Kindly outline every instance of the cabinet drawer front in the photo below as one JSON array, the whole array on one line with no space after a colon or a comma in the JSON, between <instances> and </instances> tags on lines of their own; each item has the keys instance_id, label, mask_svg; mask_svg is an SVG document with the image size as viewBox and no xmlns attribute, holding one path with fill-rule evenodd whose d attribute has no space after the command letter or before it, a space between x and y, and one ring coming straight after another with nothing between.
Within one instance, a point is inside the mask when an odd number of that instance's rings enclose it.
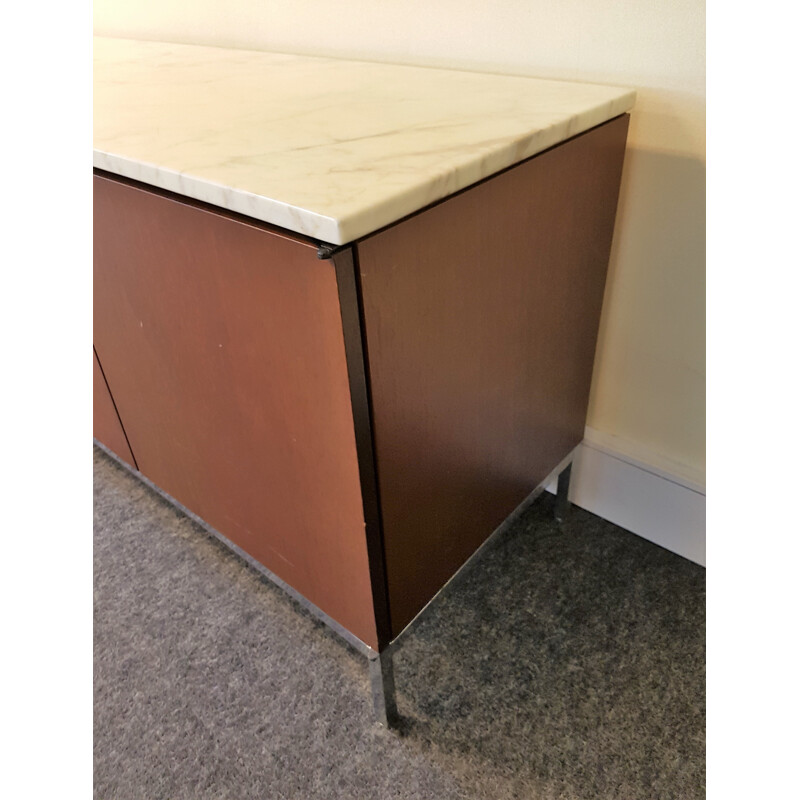
<instances>
[{"instance_id":1,"label":"cabinet drawer front","mask_svg":"<svg viewBox=\"0 0 800 800\"><path fill-rule=\"evenodd\" d=\"M319 260L311 244L135 185L95 175L95 346L141 472L368 644L376 643L359 477L336 277L332 262Z\"/></svg>"}]
</instances>

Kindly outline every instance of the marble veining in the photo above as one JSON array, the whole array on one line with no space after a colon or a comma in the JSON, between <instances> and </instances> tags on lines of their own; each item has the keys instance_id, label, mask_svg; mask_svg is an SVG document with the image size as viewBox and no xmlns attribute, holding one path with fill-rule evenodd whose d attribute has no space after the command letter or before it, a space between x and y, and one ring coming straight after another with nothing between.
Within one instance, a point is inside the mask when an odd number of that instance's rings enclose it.
<instances>
[{"instance_id":1,"label":"marble veining","mask_svg":"<svg viewBox=\"0 0 800 800\"><path fill-rule=\"evenodd\" d=\"M522 160L631 109L636 93L627 89L599 85L293 55L96 37L94 41L94 166L334 244L349 243Z\"/></svg>"}]
</instances>

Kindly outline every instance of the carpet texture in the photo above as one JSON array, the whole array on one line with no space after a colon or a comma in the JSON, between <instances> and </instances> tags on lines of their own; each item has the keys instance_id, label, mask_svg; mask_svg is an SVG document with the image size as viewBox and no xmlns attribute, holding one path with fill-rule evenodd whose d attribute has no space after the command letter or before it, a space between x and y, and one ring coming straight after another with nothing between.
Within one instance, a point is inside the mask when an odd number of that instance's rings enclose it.
<instances>
[{"instance_id":1,"label":"carpet texture","mask_svg":"<svg viewBox=\"0 0 800 800\"><path fill-rule=\"evenodd\" d=\"M575 507L560 528L552 520L553 497L542 495L455 584L397 650L394 667L403 730L389 733L371 722L366 660L211 536L95 448L94 760L96 798L244 799L373 798L488 798L581 798L700 798L705 796L705 570Z\"/></svg>"}]
</instances>

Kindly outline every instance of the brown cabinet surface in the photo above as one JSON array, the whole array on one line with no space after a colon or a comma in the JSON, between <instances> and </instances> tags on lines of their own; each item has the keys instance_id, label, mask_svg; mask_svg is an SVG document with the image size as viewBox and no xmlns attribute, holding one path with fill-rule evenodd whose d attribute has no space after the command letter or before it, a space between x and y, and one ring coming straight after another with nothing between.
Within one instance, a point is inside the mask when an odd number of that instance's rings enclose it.
<instances>
[{"instance_id":1,"label":"brown cabinet surface","mask_svg":"<svg viewBox=\"0 0 800 800\"><path fill-rule=\"evenodd\" d=\"M303 241L130 184L95 175L94 343L141 473L250 554L348 630L373 647L377 644L372 602L359 476L336 278L333 262L317 259L316 248Z\"/></svg>"},{"instance_id":2,"label":"brown cabinet surface","mask_svg":"<svg viewBox=\"0 0 800 800\"><path fill-rule=\"evenodd\" d=\"M564 143L357 244L373 412L373 428L382 513L392 634L397 635L470 555L583 438L594 357L628 124L626 115Z\"/></svg>"}]
</instances>

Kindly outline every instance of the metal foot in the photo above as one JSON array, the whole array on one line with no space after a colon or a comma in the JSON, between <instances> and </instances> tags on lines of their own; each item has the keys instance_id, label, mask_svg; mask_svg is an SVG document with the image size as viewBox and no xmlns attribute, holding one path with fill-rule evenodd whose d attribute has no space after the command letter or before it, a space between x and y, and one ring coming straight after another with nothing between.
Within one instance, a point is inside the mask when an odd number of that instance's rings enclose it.
<instances>
[{"instance_id":1,"label":"metal foot","mask_svg":"<svg viewBox=\"0 0 800 800\"><path fill-rule=\"evenodd\" d=\"M570 462L562 471L558 477L557 490L555 506L555 518L558 523L563 522L570 508L570 503L568 498L572 465Z\"/></svg>"},{"instance_id":2,"label":"metal foot","mask_svg":"<svg viewBox=\"0 0 800 800\"><path fill-rule=\"evenodd\" d=\"M369 656L369 667L374 716L377 722L387 728L397 728L399 720L396 704L392 657L391 649L387 649L380 653L372 651Z\"/></svg>"}]
</instances>

